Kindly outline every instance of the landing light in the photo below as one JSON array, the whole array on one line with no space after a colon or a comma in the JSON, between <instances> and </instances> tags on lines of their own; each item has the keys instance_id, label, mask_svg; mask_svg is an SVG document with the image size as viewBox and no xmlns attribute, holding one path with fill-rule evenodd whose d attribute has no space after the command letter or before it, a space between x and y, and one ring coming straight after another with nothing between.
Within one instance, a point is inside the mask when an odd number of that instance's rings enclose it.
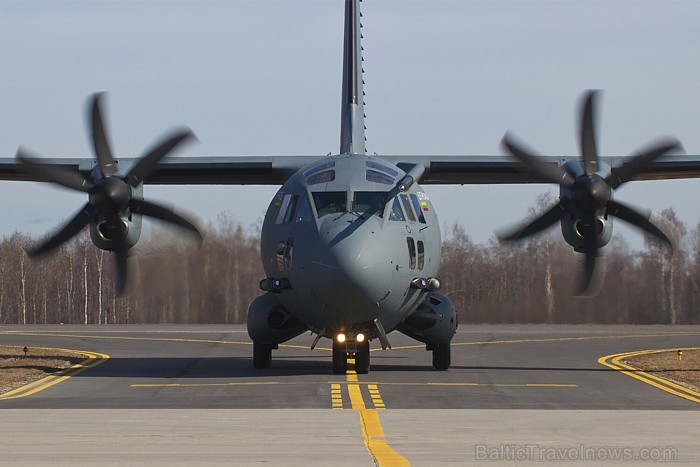
<instances>
[{"instance_id":1,"label":"landing light","mask_svg":"<svg viewBox=\"0 0 700 467\"><path fill-rule=\"evenodd\" d=\"M336 338L337 342L339 343L343 343L346 341L346 337L345 334L341 333L339 333Z\"/></svg>"},{"instance_id":2,"label":"landing light","mask_svg":"<svg viewBox=\"0 0 700 467\"><path fill-rule=\"evenodd\" d=\"M356 336L356 341L359 342L363 342L365 339L365 335L361 333L358 333Z\"/></svg>"}]
</instances>

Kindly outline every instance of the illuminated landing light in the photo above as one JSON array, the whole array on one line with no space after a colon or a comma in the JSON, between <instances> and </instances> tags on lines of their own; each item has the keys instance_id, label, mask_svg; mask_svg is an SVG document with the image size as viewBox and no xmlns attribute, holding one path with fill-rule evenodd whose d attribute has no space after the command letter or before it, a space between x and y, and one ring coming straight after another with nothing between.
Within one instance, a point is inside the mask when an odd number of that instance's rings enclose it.
<instances>
[{"instance_id":1,"label":"illuminated landing light","mask_svg":"<svg viewBox=\"0 0 700 467\"><path fill-rule=\"evenodd\" d=\"M339 333L336 337L337 342L339 343L343 343L346 341L346 337L344 333Z\"/></svg>"},{"instance_id":2,"label":"illuminated landing light","mask_svg":"<svg viewBox=\"0 0 700 467\"><path fill-rule=\"evenodd\" d=\"M363 342L365 339L365 335L361 333L358 333L356 336L356 341L359 342Z\"/></svg>"}]
</instances>

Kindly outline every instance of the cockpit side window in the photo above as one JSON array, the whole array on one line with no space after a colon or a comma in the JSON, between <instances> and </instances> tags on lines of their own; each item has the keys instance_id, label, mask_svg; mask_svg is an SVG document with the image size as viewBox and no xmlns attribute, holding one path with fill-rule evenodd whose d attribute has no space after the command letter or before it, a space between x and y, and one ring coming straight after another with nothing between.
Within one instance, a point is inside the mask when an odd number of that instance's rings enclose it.
<instances>
[{"instance_id":1,"label":"cockpit side window","mask_svg":"<svg viewBox=\"0 0 700 467\"><path fill-rule=\"evenodd\" d=\"M313 220L313 214L312 209L307 196L304 194L298 204L297 212L295 218L295 222L305 222Z\"/></svg>"},{"instance_id":2,"label":"cockpit side window","mask_svg":"<svg viewBox=\"0 0 700 467\"><path fill-rule=\"evenodd\" d=\"M389 221L404 221L406 220L401 207L398 197L395 197L393 200L392 207L389 216Z\"/></svg>"},{"instance_id":3,"label":"cockpit side window","mask_svg":"<svg viewBox=\"0 0 700 467\"><path fill-rule=\"evenodd\" d=\"M383 215L387 200L388 194L387 192L370 191L359 191L354 193L353 208L354 212L362 214L375 215L381 218Z\"/></svg>"},{"instance_id":4,"label":"cockpit side window","mask_svg":"<svg viewBox=\"0 0 700 467\"><path fill-rule=\"evenodd\" d=\"M298 196L290 194L285 194L282 199L280 208L277 215L275 223L280 224L284 222L288 222L293 214L296 203Z\"/></svg>"},{"instance_id":5,"label":"cockpit side window","mask_svg":"<svg viewBox=\"0 0 700 467\"><path fill-rule=\"evenodd\" d=\"M425 224L426 222L421 205L420 204L416 195L411 193L410 198L419 222Z\"/></svg>"},{"instance_id":6,"label":"cockpit side window","mask_svg":"<svg viewBox=\"0 0 700 467\"><path fill-rule=\"evenodd\" d=\"M319 218L329 214L347 212L347 192L341 191L343 192L313 192L312 195L315 207Z\"/></svg>"},{"instance_id":7,"label":"cockpit side window","mask_svg":"<svg viewBox=\"0 0 700 467\"><path fill-rule=\"evenodd\" d=\"M407 195L401 193L400 198L403 206L409 221L415 222L416 221L416 217L411 206L411 204Z\"/></svg>"}]
</instances>

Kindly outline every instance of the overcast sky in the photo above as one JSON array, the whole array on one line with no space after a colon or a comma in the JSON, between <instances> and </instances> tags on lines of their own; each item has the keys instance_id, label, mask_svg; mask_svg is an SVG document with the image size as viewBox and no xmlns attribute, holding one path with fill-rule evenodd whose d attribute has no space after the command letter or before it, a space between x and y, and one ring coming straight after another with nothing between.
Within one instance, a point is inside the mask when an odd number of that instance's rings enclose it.
<instances>
[{"instance_id":1,"label":"overcast sky","mask_svg":"<svg viewBox=\"0 0 700 467\"><path fill-rule=\"evenodd\" d=\"M339 150L343 7L342 0L139 2L24 2L0 2L0 157L12 157L20 143L47 157L90 157L84 118L85 98L94 91L110 91L108 106L115 150L120 157L135 157L170 127L186 124L196 132L201 142L180 153L188 155L322 155ZM407 1L366 0L362 3L368 151L383 154L500 154L499 142L507 128L544 154L577 154L575 121L580 93L589 88L603 89L598 148L603 155L625 155L660 135L677 135L689 154L700 154L700 2L526 2L483 2L436 0ZM547 185L426 187L443 225L461 222L476 241L487 241L496 229L522 218L540 193L557 191ZM0 235L19 230L41 235L73 215L85 202L84 196L33 183L0 182ZM213 220L224 210L247 225L261 218L277 187L146 187L145 197L171 201ZM617 191L618 199L659 210L672 206L684 221L694 227L699 218L700 181L634 182ZM639 241L630 230L615 228L632 242Z\"/></svg>"}]
</instances>

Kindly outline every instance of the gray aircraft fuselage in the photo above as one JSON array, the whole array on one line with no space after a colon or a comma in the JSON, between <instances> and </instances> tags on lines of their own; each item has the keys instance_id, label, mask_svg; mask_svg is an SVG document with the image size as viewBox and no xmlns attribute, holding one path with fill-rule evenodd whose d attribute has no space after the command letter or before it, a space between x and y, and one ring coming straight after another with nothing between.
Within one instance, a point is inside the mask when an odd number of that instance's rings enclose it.
<instances>
[{"instance_id":1,"label":"gray aircraft fuselage","mask_svg":"<svg viewBox=\"0 0 700 467\"><path fill-rule=\"evenodd\" d=\"M289 287L279 290L278 299L293 316L312 330L332 337L334 333L353 327L375 338L371 323L378 318L386 330L392 330L407 316L413 312L425 295L424 290L410 286L413 280L431 278L436 275L440 257L441 241L438 218L429 199L417 183L404 192L397 191L396 186L406 174L403 170L379 158L358 154L333 156L300 170L281 187L268 208L262 228L261 253L266 277L289 280Z\"/></svg>"}]
</instances>

